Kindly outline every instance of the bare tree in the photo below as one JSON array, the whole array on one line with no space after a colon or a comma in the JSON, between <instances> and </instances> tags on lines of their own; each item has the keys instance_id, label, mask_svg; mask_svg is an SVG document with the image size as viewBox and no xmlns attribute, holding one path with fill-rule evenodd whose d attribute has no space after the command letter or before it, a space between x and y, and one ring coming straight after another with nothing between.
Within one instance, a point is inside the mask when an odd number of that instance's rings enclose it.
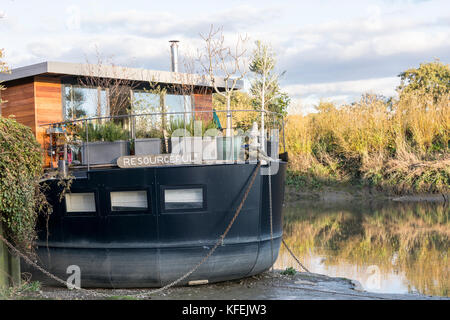
<instances>
[{"instance_id":1,"label":"bare tree","mask_svg":"<svg viewBox=\"0 0 450 320\"><path fill-rule=\"evenodd\" d=\"M132 90L136 88L139 83L133 80L127 79L127 68L115 65L112 59L104 59L97 51L97 62L94 64L90 64L88 60L83 71L87 76L78 78L79 85L87 87L97 88L98 92L97 114L101 115L101 107L100 94L101 90L105 90L106 92L105 96L107 100L106 104L109 109L107 113L112 116L129 113L128 112L131 108L131 102ZM108 75L104 74L106 68L108 71Z\"/></svg>"},{"instance_id":2,"label":"bare tree","mask_svg":"<svg viewBox=\"0 0 450 320\"><path fill-rule=\"evenodd\" d=\"M10 71L9 67L7 66L6 62L3 61L4 49L0 49L0 73L9 73ZM4 88L1 84L1 81L0 83L0 117L1 115L1 104L7 101L2 101L1 96L1 91L5 89Z\"/></svg>"},{"instance_id":3,"label":"bare tree","mask_svg":"<svg viewBox=\"0 0 450 320\"><path fill-rule=\"evenodd\" d=\"M248 70L246 57L248 37L246 36L238 35L235 45L231 47L226 46L222 27L215 29L212 24L209 33L200 35L205 42L204 52L200 52L198 59L204 72L209 79L216 93L223 96L226 100L227 115L226 136L232 136L231 105L231 96L237 85L245 76ZM224 91L219 90L216 77L223 77L224 85Z\"/></svg>"}]
</instances>

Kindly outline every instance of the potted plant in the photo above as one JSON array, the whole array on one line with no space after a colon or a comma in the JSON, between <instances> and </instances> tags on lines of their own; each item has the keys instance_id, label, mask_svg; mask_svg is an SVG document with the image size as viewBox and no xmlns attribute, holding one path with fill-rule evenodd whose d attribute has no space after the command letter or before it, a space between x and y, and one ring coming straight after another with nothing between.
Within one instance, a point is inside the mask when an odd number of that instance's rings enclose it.
<instances>
[{"instance_id":1,"label":"potted plant","mask_svg":"<svg viewBox=\"0 0 450 320\"><path fill-rule=\"evenodd\" d=\"M130 154L130 150L129 135L127 131L123 129L121 124L111 121L104 123L99 123L95 124L90 123L86 126L80 127L78 133L83 142L82 144L81 153L82 164L111 164L116 163L118 157Z\"/></svg>"},{"instance_id":2,"label":"potted plant","mask_svg":"<svg viewBox=\"0 0 450 320\"><path fill-rule=\"evenodd\" d=\"M161 130L155 129L150 130L141 130L137 131L136 135L136 139L134 141L134 155L144 155L161 154L161 141L163 137Z\"/></svg>"}]
</instances>

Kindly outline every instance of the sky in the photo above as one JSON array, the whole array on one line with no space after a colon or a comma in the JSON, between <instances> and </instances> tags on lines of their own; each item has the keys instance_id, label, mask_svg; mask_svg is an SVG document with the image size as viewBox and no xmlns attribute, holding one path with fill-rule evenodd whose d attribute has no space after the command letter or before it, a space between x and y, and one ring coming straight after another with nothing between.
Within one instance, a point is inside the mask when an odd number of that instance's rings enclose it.
<instances>
[{"instance_id":1,"label":"sky","mask_svg":"<svg viewBox=\"0 0 450 320\"><path fill-rule=\"evenodd\" d=\"M226 41L230 45L234 44L239 34L248 36L248 54L252 52L255 40L261 40L271 45L277 55L277 72L287 71L281 79L282 89L292 97L290 112L311 112L321 100L342 103L354 101L366 92L392 96L399 81L398 74L409 68L438 59L445 63L450 63L450 0L381 0L363 1L359 0L273 1L259 0L239 1L233 0L221 1L179 0L165 1L139 0L117 1L92 0L58 1L0 0L0 47L5 49L6 61L13 68L46 61L87 62L96 63L98 55L119 65L157 70L170 70L169 40L174 39L180 40L179 49L180 58L196 56L196 50L205 46L200 35L208 32L211 25L222 27Z\"/></svg>"}]
</instances>

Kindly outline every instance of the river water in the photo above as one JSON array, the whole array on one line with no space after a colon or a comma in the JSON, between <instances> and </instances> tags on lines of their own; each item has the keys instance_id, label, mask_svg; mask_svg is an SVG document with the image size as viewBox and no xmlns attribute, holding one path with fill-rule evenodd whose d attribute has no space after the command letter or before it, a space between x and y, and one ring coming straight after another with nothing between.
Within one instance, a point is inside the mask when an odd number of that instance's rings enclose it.
<instances>
[{"instance_id":1,"label":"river water","mask_svg":"<svg viewBox=\"0 0 450 320\"><path fill-rule=\"evenodd\" d=\"M382 202L352 202L340 203L304 202L288 203L284 209L284 239L309 271L336 277L343 277L359 281L364 289L371 292L388 293L420 293L428 295L450 296L450 274L449 255L450 233L450 205L442 203L429 203L384 201ZM291 267L300 269L283 246L275 266L280 269Z\"/></svg>"}]
</instances>

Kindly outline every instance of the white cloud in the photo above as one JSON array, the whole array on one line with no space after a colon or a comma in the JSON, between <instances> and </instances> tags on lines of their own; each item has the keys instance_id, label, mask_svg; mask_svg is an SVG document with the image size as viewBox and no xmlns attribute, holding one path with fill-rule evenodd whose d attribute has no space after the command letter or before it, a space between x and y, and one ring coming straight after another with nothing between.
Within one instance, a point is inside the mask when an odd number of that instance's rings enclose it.
<instances>
[{"instance_id":1,"label":"white cloud","mask_svg":"<svg viewBox=\"0 0 450 320\"><path fill-rule=\"evenodd\" d=\"M314 106L318 104L321 100L333 102L339 104L348 103L357 99L364 93L380 94L387 97L396 95L395 89L399 84L399 77L387 77L385 78L376 78L347 81L307 84L298 84L286 86L283 89L287 91L290 95L294 97L295 101L300 101L302 108L302 112L312 112Z\"/></svg>"},{"instance_id":2,"label":"white cloud","mask_svg":"<svg viewBox=\"0 0 450 320\"><path fill-rule=\"evenodd\" d=\"M96 48L104 57L113 57L114 62L123 65L165 70L169 68L169 39L176 38L180 40L180 55L204 46L199 34L208 31L211 23L217 26L223 25L226 38L232 38L238 33L247 33L251 38L250 46L258 38L271 43L278 54L278 69L288 71L283 79L286 89L307 108L322 99L331 99L335 101L349 101L368 91L390 96L398 84L397 74L406 69L437 57L447 63L450 58L450 13L448 2L437 0L424 3L414 3L410 1L381 1L370 7L355 0L338 4L334 2L306 3L300 5L293 1L288 4L275 5L260 1L247 2L243 5L235 5L231 2L227 9L210 5L188 10L182 9L180 4L160 5L141 2L139 9L131 10L128 4L115 4L107 7L97 6L97 12L86 0L79 0L74 7L60 4L63 14L59 16L51 15L45 5L30 12L6 6L1 9L8 12L8 18L0 20L0 25L8 34L0 46L6 48L9 64L15 67L48 60L83 62L87 59L95 63Z\"/></svg>"},{"instance_id":3,"label":"white cloud","mask_svg":"<svg viewBox=\"0 0 450 320\"><path fill-rule=\"evenodd\" d=\"M67 8L66 11L67 16L66 21L66 25L67 29L71 31L75 31L80 29L80 18L81 20L80 13L80 8L77 6L72 5Z\"/></svg>"},{"instance_id":4,"label":"white cloud","mask_svg":"<svg viewBox=\"0 0 450 320\"><path fill-rule=\"evenodd\" d=\"M325 94L329 96L340 92L344 92L352 94L360 94L365 92L369 92L381 94L388 96L395 94L395 87L399 85L399 78L395 77L388 77L384 78L377 78L346 81L322 83L304 84L289 85L283 88L290 94L293 95Z\"/></svg>"}]
</instances>

